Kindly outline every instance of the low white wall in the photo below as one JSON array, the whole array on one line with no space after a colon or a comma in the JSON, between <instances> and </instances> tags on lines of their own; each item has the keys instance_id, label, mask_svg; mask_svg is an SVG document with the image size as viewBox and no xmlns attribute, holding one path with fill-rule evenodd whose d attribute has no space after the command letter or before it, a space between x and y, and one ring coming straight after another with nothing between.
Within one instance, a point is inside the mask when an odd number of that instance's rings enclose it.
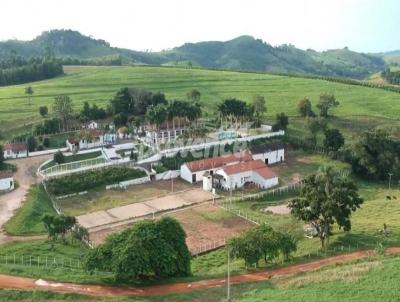
<instances>
[{"instance_id":1,"label":"low white wall","mask_svg":"<svg viewBox=\"0 0 400 302\"><path fill-rule=\"evenodd\" d=\"M134 185L146 183L150 181L150 176L144 176L146 177L138 178L121 182L117 184L108 185L106 186L106 190L118 188L123 188L132 185Z\"/></svg>"},{"instance_id":2,"label":"low white wall","mask_svg":"<svg viewBox=\"0 0 400 302\"><path fill-rule=\"evenodd\" d=\"M160 180L169 180L173 178L178 178L180 175L180 170L170 170L165 172L156 174L155 178L157 181Z\"/></svg>"}]
</instances>

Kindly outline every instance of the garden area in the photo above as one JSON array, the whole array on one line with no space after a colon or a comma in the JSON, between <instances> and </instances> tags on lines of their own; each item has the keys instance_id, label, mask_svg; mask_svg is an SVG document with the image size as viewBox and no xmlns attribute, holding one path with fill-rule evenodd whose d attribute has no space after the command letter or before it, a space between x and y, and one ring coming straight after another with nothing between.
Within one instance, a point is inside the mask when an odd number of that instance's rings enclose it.
<instances>
[{"instance_id":1,"label":"garden area","mask_svg":"<svg viewBox=\"0 0 400 302\"><path fill-rule=\"evenodd\" d=\"M102 152L100 151L96 151L92 152L80 153L69 155L63 156L63 162L61 163L70 163L91 159L98 158L102 157ZM53 159L43 166L41 170L45 170L46 169L57 165L57 163Z\"/></svg>"},{"instance_id":2,"label":"garden area","mask_svg":"<svg viewBox=\"0 0 400 302\"><path fill-rule=\"evenodd\" d=\"M145 171L123 167L112 167L110 168L73 174L58 178L50 179L47 183L48 188L51 193L55 195L62 195L81 192L99 187L118 183L122 181L140 178L146 176Z\"/></svg>"}]
</instances>

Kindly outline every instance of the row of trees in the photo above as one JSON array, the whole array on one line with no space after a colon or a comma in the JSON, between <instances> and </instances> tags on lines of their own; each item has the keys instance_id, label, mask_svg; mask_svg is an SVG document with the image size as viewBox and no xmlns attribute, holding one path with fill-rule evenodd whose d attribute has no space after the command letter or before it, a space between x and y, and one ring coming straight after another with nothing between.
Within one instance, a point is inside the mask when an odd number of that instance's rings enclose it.
<instances>
[{"instance_id":1,"label":"row of trees","mask_svg":"<svg viewBox=\"0 0 400 302\"><path fill-rule=\"evenodd\" d=\"M333 108L339 106L340 103L336 100L336 98L333 94L325 93L320 95L319 101L317 105L315 106L318 108L320 117L327 118L329 115L329 111ZM298 102L298 111L302 117L316 117L316 115L313 110L312 107L311 101L307 97L302 99Z\"/></svg>"},{"instance_id":2,"label":"row of trees","mask_svg":"<svg viewBox=\"0 0 400 302\"><path fill-rule=\"evenodd\" d=\"M393 85L400 85L400 71L391 71L390 68L387 69L381 72L382 79L383 78L389 83Z\"/></svg>"},{"instance_id":3,"label":"row of trees","mask_svg":"<svg viewBox=\"0 0 400 302\"><path fill-rule=\"evenodd\" d=\"M0 62L0 86L18 84L52 78L59 75L63 74L63 69L61 64L59 61L52 59L33 58L28 61L23 60L22 63L19 61L15 61L14 66L12 62Z\"/></svg>"},{"instance_id":4,"label":"row of trees","mask_svg":"<svg viewBox=\"0 0 400 302\"><path fill-rule=\"evenodd\" d=\"M253 265L257 266L260 260L263 259L267 263L275 259L281 254L285 260L289 259L292 252L296 251L297 247L297 240L292 235L276 231L268 225L264 224L253 228L239 236L230 240L228 247L232 256L236 258L240 258L244 260L247 267Z\"/></svg>"}]
</instances>

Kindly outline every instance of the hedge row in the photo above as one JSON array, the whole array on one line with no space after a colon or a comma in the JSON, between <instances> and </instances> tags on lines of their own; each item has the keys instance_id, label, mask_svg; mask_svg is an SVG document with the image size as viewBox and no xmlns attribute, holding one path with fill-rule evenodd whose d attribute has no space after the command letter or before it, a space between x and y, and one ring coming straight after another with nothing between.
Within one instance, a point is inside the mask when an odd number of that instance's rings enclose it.
<instances>
[{"instance_id":1,"label":"hedge row","mask_svg":"<svg viewBox=\"0 0 400 302\"><path fill-rule=\"evenodd\" d=\"M85 172L84 173L76 174L69 175L61 178L56 178L48 181L48 187L51 192L56 195L61 195L85 191L96 187L103 186L116 183L127 180L134 179L146 176L146 174L144 171L132 169L124 167L116 167L102 170Z\"/></svg>"}]
</instances>

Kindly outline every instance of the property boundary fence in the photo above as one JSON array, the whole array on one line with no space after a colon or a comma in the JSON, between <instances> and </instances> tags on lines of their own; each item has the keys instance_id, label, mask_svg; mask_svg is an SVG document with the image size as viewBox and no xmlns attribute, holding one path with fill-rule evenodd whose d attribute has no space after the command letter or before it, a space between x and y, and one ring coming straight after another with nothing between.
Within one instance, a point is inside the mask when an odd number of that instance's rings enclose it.
<instances>
[{"instance_id":1,"label":"property boundary fence","mask_svg":"<svg viewBox=\"0 0 400 302\"><path fill-rule=\"evenodd\" d=\"M47 256L27 255L7 254L0 256L0 264L11 265L18 265L35 267L56 268L82 269L82 263L80 260L68 258L59 258Z\"/></svg>"},{"instance_id":2,"label":"property boundary fence","mask_svg":"<svg viewBox=\"0 0 400 302\"><path fill-rule=\"evenodd\" d=\"M207 243L200 245L191 252L192 256L198 256L205 253L221 248L225 246L227 242L226 239L221 239L217 240L212 240Z\"/></svg>"}]
</instances>

